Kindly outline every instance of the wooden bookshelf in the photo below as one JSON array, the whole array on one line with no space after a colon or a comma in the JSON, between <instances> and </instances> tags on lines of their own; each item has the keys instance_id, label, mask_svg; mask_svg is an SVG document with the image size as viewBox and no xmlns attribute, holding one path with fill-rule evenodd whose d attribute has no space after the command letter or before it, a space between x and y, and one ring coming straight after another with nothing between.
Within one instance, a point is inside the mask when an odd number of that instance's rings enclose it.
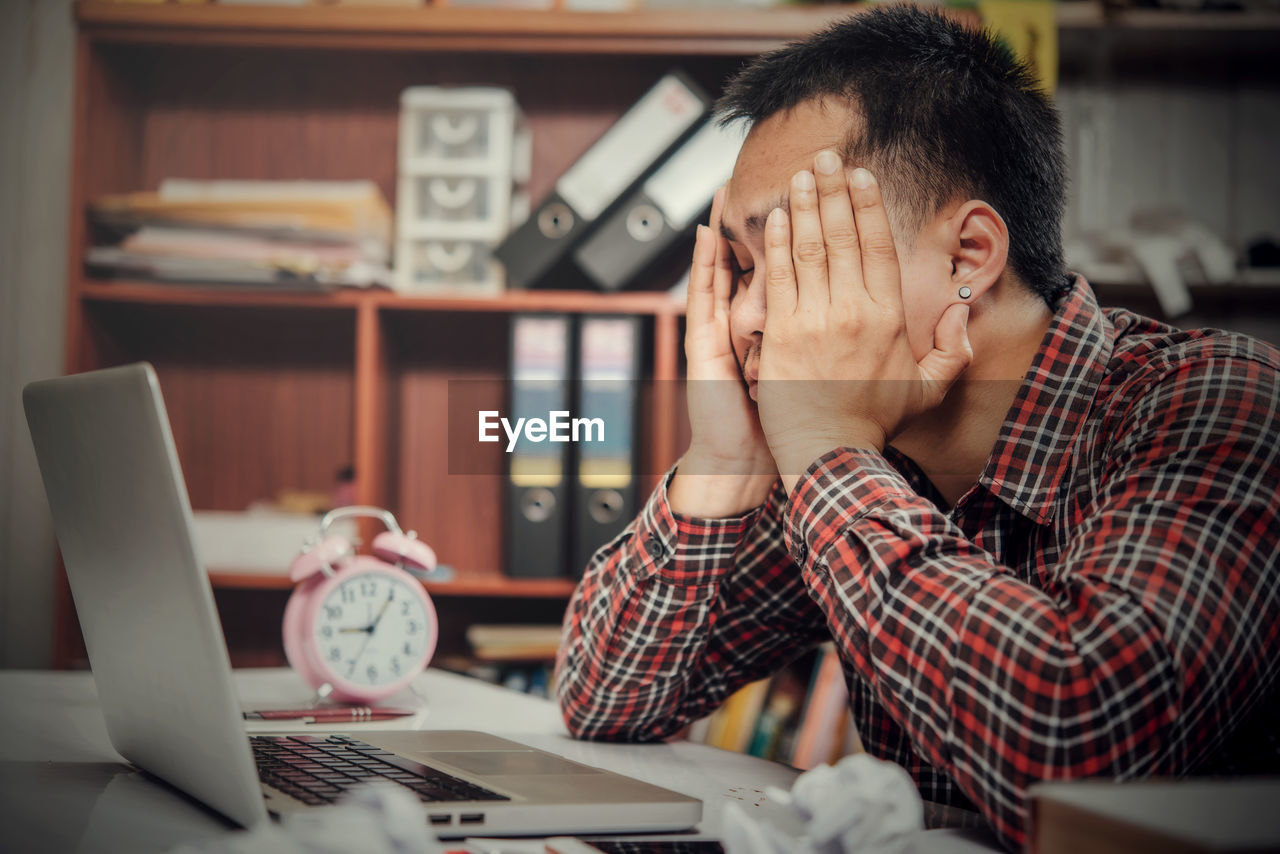
<instances>
[{"instance_id":1,"label":"wooden bookshelf","mask_svg":"<svg viewBox=\"0 0 1280 854\"><path fill-rule=\"evenodd\" d=\"M103 194L155 189L162 179L374 180L394 205L400 93L410 85L502 85L514 91L534 137L530 193L536 200L660 76L678 66L712 94L747 59L848 15L855 7L833 6L734 11L546 12L444 8L275 7L87 2L78 3L66 365L68 373L145 360L154 364L164 391L192 505L199 510L238 510L287 488L329 490L339 469L354 466L357 501L389 508L459 572L455 582L427 585L442 604L442 655L471 620L556 619L574 586L570 579L516 580L504 575L502 477L451 475L445 421L451 380L488 382L498 408L508 358L507 323L515 311L623 312L644 318L647 382L640 434L645 489L673 462L688 435L676 382L681 372L683 304L665 294L680 272L655 279L651 291L608 295L580 292L509 292L494 298L427 298L359 288L316 293L184 286L93 278L84 272L88 204ZM288 585L231 567L210 573L235 664L280 662L278 619ZM58 597L56 660L61 667L83 662L83 648L65 583Z\"/></svg>"}]
</instances>

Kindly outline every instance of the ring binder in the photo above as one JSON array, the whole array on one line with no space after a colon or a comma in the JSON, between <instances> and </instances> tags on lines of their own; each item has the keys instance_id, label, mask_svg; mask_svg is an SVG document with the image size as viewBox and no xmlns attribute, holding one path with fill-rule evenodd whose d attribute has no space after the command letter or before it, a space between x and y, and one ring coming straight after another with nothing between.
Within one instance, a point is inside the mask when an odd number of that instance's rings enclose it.
<instances>
[{"instance_id":1,"label":"ring binder","mask_svg":"<svg viewBox=\"0 0 1280 854\"><path fill-rule=\"evenodd\" d=\"M508 458L506 571L513 577L555 577L567 574L567 547L569 444L518 440ZM568 315L515 315L511 322L510 416L515 419L546 416L551 412L570 409L571 351L571 323Z\"/></svg>"},{"instance_id":2,"label":"ring binder","mask_svg":"<svg viewBox=\"0 0 1280 854\"><path fill-rule=\"evenodd\" d=\"M664 163L585 239L573 253L576 266L598 287L607 291L615 291L641 280L677 245L691 233L699 220L708 213L715 191L730 178L743 138L743 130L740 126L723 127L714 121L707 121L664 161Z\"/></svg>"},{"instance_id":3,"label":"ring binder","mask_svg":"<svg viewBox=\"0 0 1280 854\"><path fill-rule=\"evenodd\" d=\"M710 105L708 97L681 72L668 73L638 101L558 180L552 192L525 223L513 231L495 250L495 257L505 265L509 286L519 289L551 284L562 288L566 279L554 274L564 261L567 274L574 272L567 253L659 162L705 115Z\"/></svg>"},{"instance_id":4,"label":"ring binder","mask_svg":"<svg viewBox=\"0 0 1280 854\"><path fill-rule=\"evenodd\" d=\"M638 445L636 437L641 363L641 321L639 317L595 315L580 318L577 411L582 418L600 418L604 428L600 443L581 442L575 446L573 553L571 567L575 576L581 576L593 553L621 531L638 510Z\"/></svg>"}]
</instances>

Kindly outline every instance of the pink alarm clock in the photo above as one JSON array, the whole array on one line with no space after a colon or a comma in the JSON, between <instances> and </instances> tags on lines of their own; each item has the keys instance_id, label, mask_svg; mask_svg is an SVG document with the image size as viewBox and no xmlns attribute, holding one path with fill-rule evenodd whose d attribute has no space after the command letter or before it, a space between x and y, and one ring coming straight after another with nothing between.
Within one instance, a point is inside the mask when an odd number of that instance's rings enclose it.
<instances>
[{"instance_id":1,"label":"pink alarm clock","mask_svg":"<svg viewBox=\"0 0 1280 854\"><path fill-rule=\"evenodd\" d=\"M283 643L289 663L314 689L340 702L374 703L406 687L428 665L437 644L438 626L435 607L420 582L406 571L405 565L428 571L436 566L435 553L412 532L403 533L392 514L380 508L355 506L335 509L322 517L318 541L303 551L291 564L290 577L297 585L287 603L283 621ZM371 556L358 554L347 539L327 531L336 520L351 517L374 517L388 528L373 539Z\"/></svg>"}]
</instances>

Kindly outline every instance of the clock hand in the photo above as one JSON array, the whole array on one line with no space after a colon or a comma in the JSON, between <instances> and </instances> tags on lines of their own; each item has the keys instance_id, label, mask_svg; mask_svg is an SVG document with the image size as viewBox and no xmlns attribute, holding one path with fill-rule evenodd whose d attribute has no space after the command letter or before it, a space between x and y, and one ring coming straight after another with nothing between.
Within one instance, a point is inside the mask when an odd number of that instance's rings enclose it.
<instances>
[{"instance_id":1,"label":"clock hand","mask_svg":"<svg viewBox=\"0 0 1280 854\"><path fill-rule=\"evenodd\" d=\"M367 636L365 641L356 655L352 658L352 662L348 672L348 677L352 674L356 665L368 647L376 628L386 611L394 596L394 587L391 594L383 604L378 613L369 626L356 630L367 632Z\"/></svg>"},{"instance_id":2,"label":"clock hand","mask_svg":"<svg viewBox=\"0 0 1280 854\"><path fill-rule=\"evenodd\" d=\"M384 602L377 615L368 628L370 636L380 622L393 599L394 595L394 589L393 587L391 593Z\"/></svg>"},{"instance_id":3,"label":"clock hand","mask_svg":"<svg viewBox=\"0 0 1280 854\"><path fill-rule=\"evenodd\" d=\"M337 630L340 633L365 633L372 634L386 609L390 603L390 597L383 605L377 616L372 618L369 624L361 627L345 627Z\"/></svg>"},{"instance_id":4,"label":"clock hand","mask_svg":"<svg viewBox=\"0 0 1280 854\"><path fill-rule=\"evenodd\" d=\"M348 670L348 678L352 675L357 664L367 648L372 638L372 632L369 631L359 651L352 657L350 666ZM363 629L360 631L367 631Z\"/></svg>"}]
</instances>

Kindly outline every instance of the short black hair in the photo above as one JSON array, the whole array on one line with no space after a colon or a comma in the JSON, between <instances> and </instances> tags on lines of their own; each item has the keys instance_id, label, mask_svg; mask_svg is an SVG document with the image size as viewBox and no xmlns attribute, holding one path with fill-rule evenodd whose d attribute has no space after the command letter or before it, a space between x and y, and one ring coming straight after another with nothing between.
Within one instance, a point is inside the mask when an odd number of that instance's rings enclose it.
<instances>
[{"instance_id":1,"label":"short black hair","mask_svg":"<svg viewBox=\"0 0 1280 854\"><path fill-rule=\"evenodd\" d=\"M878 177L898 227L914 233L945 203L958 197L984 199L1002 215L1010 233L1009 266L1021 281L1053 307L1071 285L1063 260L1061 226L1067 190L1060 117L1031 69L991 34L937 12L906 5L878 6L834 24L803 41L760 55L731 78L716 106L722 124L743 120L753 124L806 102L831 98L846 101L860 117L845 133L843 157L852 164L867 166Z\"/></svg>"}]
</instances>

